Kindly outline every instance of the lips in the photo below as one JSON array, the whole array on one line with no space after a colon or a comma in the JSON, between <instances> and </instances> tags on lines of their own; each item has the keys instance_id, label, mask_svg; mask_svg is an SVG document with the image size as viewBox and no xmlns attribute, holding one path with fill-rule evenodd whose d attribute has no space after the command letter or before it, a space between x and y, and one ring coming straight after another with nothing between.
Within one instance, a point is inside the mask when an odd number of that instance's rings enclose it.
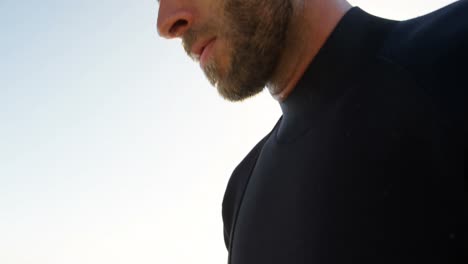
<instances>
[{"instance_id":1,"label":"lips","mask_svg":"<svg viewBox=\"0 0 468 264\"><path fill-rule=\"evenodd\" d=\"M202 56L202 55L205 51L206 47L212 43L215 39L214 37L203 41L200 41L194 44L191 50L191 54L193 58L197 59L195 60L200 60Z\"/></svg>"},{"instance_id":2,"label":"lips","mask_svg":"<svg viewBox=\"0 0 468 264\"><path fill-rule=\"evenodd\" d=\"M209 58L214 45L216 41L214 38L213 40L208 43L204 48L202 51L200 58L200 65L203 69L207 63L207 62Z\"/></svg>"}]
</instances>

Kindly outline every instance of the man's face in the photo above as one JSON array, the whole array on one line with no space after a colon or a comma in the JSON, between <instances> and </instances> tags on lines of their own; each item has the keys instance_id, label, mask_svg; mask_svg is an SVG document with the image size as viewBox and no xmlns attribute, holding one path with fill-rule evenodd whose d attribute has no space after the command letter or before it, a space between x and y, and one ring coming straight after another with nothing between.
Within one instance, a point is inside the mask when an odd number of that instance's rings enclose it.
<instances>
[{"instance_id":1,"label":"man's face","mask_svg":"<svg viewBox=\"0 0 468 264\"><path fill-rule=\"evenodd\" d=\"M182 37L184 50L195 60L199 61L202 68L209 81L216 87L221 96L230 101L239 101L259 93L271 78L285 44L286 34L292 11L292 0L161 0L158 21L158 29L162 37Z\"/></svg>"}]
</instances>

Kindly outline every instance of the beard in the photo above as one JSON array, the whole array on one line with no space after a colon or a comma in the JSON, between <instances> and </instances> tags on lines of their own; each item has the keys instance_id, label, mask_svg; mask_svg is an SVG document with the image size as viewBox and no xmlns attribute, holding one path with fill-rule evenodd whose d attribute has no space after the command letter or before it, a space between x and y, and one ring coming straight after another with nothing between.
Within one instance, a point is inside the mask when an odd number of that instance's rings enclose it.
<instances>
[{"instance_id":1,"label":"beard","mask_svg":"<svg viewBox=\"0 0 468 264\"><path fill-rule=\"evenodd\" d=\"M199 35L212 34L224 39L226 44L225 53L228 58L227 63L223 64L213 58L206 64L203 70L210 83L215 86L222 97L230 101L240 101L253 96L261 92L273 75L285 46L287 32L292 13L292 5L291 0L225 0L221 18L215 18L211 21L197 30L189 29L183 37L183 45L188 54L191 47Z\"/></svg>"}]
</instances>

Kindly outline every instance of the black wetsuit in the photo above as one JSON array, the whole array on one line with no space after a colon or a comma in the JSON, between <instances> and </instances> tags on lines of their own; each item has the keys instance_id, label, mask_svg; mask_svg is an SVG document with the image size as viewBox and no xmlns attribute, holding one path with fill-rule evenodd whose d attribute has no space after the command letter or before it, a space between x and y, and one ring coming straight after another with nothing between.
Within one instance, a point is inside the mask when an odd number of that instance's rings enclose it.
<instances>
[{"instance_id":1,"label":"black wetsuit","mask_svg":"<svg viewBox=\"0 0 468 264\"><path fill-rule=\"evenodd\" d=\"M283 114L274 128L246 157L233 172L224 197L223 206L224 233L230 264L295 264L299 263L328 264L363 263L388 264L466 263L467 244L464 240L467 208L464 168L467 130L464 105L467 101L468 77L468 1L461 1L422 17L401 22L387 20L372 16L357 8L351 9L338 24L289 97L281 105Z\"/></svg>"}]
</instances>

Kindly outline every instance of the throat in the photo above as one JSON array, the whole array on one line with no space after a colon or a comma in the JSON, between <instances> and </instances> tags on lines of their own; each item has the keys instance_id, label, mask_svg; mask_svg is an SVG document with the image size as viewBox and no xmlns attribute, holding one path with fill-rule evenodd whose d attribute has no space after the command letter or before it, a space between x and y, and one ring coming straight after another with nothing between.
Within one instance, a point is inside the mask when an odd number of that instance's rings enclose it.
<instances>
[{"instance_id":1,"label":"throat","mask_svg":"<svg viewBox=\"0 0 468 264\"><path fill-rule=\"evenodd\" d=\"M319 8L310 7L308 1L305 1L300 4L295 4L293 15L290 23L284 51L281 55L279 62L270 81L267 85L269 91L273 98L282 103L292 92L310 64L315 58L326 41L345 14L352 8L347 2L338 4L334 1L327 1Z\"/></svg>"}]
</instances>

